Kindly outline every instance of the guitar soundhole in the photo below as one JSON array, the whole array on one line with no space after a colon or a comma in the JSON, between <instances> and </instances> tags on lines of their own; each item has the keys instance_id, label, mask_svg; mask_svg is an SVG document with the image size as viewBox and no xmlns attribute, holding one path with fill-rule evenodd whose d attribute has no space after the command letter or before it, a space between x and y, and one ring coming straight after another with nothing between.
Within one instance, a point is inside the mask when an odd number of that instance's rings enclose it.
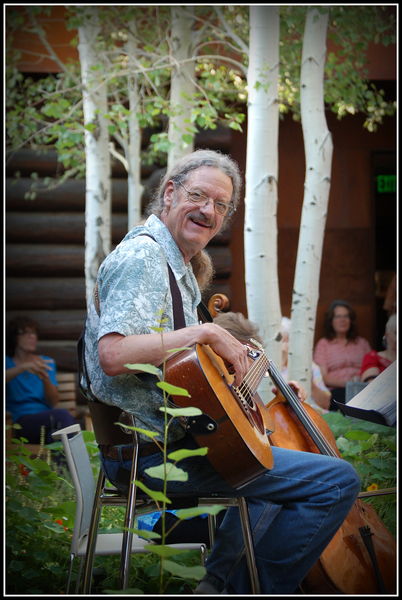
<instances>
[{"instance_id":1,"label":"guitar soundhole","mask_svg":"<svg viewBox=\"0 0 402 600\"><path fill-rule=\"evenodd\" d=\"M262 418L260 412L253 399L253 395L250 389L243 382L242 387L242 391L238 388L233 386L232 389L236 397L239 401L241 406L245 413L251 425L259 430L261 434L264 434L265 430Z\"/></svg>"}]
</instances>

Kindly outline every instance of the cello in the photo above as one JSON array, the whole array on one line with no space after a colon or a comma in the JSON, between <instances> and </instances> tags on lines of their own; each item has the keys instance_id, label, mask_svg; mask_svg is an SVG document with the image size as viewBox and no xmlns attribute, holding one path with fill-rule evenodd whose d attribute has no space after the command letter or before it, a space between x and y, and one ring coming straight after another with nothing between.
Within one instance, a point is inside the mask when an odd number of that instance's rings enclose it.
<instances>
[{"instance_id":1,"label":"cello","mask_svg":"<svg viewBox=\"0 0 402 600\"><path fill-rule=\"evenodd\" d=\"M308 574L300 585L301 593L340 594L393 594L396 590L396 544L392 535L380 519L372 506L357 499L341 526ZM331 456L340 457L332 431L322 416L306 403L302 403L292 388L287 384L274 364L270 360L268 372L279 392L276 396L266 407L267 418L275 431L268 436L272 445L292 449L325 454Z\"/></svg>"},{"instance_id":2,"label":"cello","mask_svg":"<svg viewBox=\"0 0 402 600\"><path fill-rule=\"evenodd\" d=\"M396 544L392 535L383 523L372 506L357 499L341 526L299 587L303 594L394 594L396 589ZM268 361L268 374L279 391L276 396L263 410L267 428L272 431L269 438L271 445L297 450L324 454L340 458L340 454L332 431L322 416L309 405L300 401L293 389L287 384L272 361ZM216 317L218 313L228 310L229 301L224 294L214 294L208 302L208 308L212 316ZM261 346L256 341L255 346Z\"/></svg>"}]
</instances>

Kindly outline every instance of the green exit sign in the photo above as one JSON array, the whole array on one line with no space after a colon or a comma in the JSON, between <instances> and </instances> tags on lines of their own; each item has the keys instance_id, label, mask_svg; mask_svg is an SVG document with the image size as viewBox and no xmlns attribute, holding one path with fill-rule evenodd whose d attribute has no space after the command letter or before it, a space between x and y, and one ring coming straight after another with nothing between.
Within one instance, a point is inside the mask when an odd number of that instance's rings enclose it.
<instances>
[{"instance_id":1,"label":"green exit sign","mask_svg":"<svg viewBox=\"0 0 402 600\"><path fill-rule=\"evenodd\" d=\"M387 175L377 175L376 179L377 185L377 193L396 193L396 175L385 174Z\"/></svg>"}]
</instances>

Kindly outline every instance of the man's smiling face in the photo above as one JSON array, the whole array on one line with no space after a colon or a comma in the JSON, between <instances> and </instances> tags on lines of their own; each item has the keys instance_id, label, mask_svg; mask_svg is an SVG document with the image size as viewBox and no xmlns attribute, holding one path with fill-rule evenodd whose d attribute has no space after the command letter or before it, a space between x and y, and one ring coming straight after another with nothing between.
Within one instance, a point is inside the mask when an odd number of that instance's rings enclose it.
<instances>
[{"instance_id":1,"label":"man's smiling face","mask_svg":"<svg viewBox=\"0 0 402 600\"><path fill-rule=\"evenodd\" d=\"M230 204L233 188L231 179L219 169L214 167L203 166L190 172L184 183L185 189L179 184L169 181L166 187L164 199L164 208L161 215L161 219L168 228L187 262L196 254L207 245L210 240L218 233L223 224L225 217L216 212L213 200L224 202ZM197 192L209 198L209 202L203 202L196 204L188 199L188 194L186 190L193 193Z\"/></svg>"}]
</instances>

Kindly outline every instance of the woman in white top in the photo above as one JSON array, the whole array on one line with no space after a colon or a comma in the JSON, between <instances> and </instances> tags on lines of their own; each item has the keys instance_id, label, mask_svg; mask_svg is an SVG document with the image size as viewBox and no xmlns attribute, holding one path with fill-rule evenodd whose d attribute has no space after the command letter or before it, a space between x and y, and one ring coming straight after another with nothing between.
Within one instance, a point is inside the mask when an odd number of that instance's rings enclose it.
<instances>
[{"instance_id":1,"label":"woman in white top","mask_svg":"<svg viewBox=\"0 0 402 600\"><path fill-rule=\"evenodd\" d=\"M316 410L321 413L325 413L329 410L331 395L331 393L325 384L323 380L320 368L315 362L312 362L311 396L306 401ZM289 335L291 321L288 317L283 317L281 323L281 331L282 337L281 341L282 345L281 364L281 373L286 382L288 379L288 357Z\"/></svg>"}]
</instances>

